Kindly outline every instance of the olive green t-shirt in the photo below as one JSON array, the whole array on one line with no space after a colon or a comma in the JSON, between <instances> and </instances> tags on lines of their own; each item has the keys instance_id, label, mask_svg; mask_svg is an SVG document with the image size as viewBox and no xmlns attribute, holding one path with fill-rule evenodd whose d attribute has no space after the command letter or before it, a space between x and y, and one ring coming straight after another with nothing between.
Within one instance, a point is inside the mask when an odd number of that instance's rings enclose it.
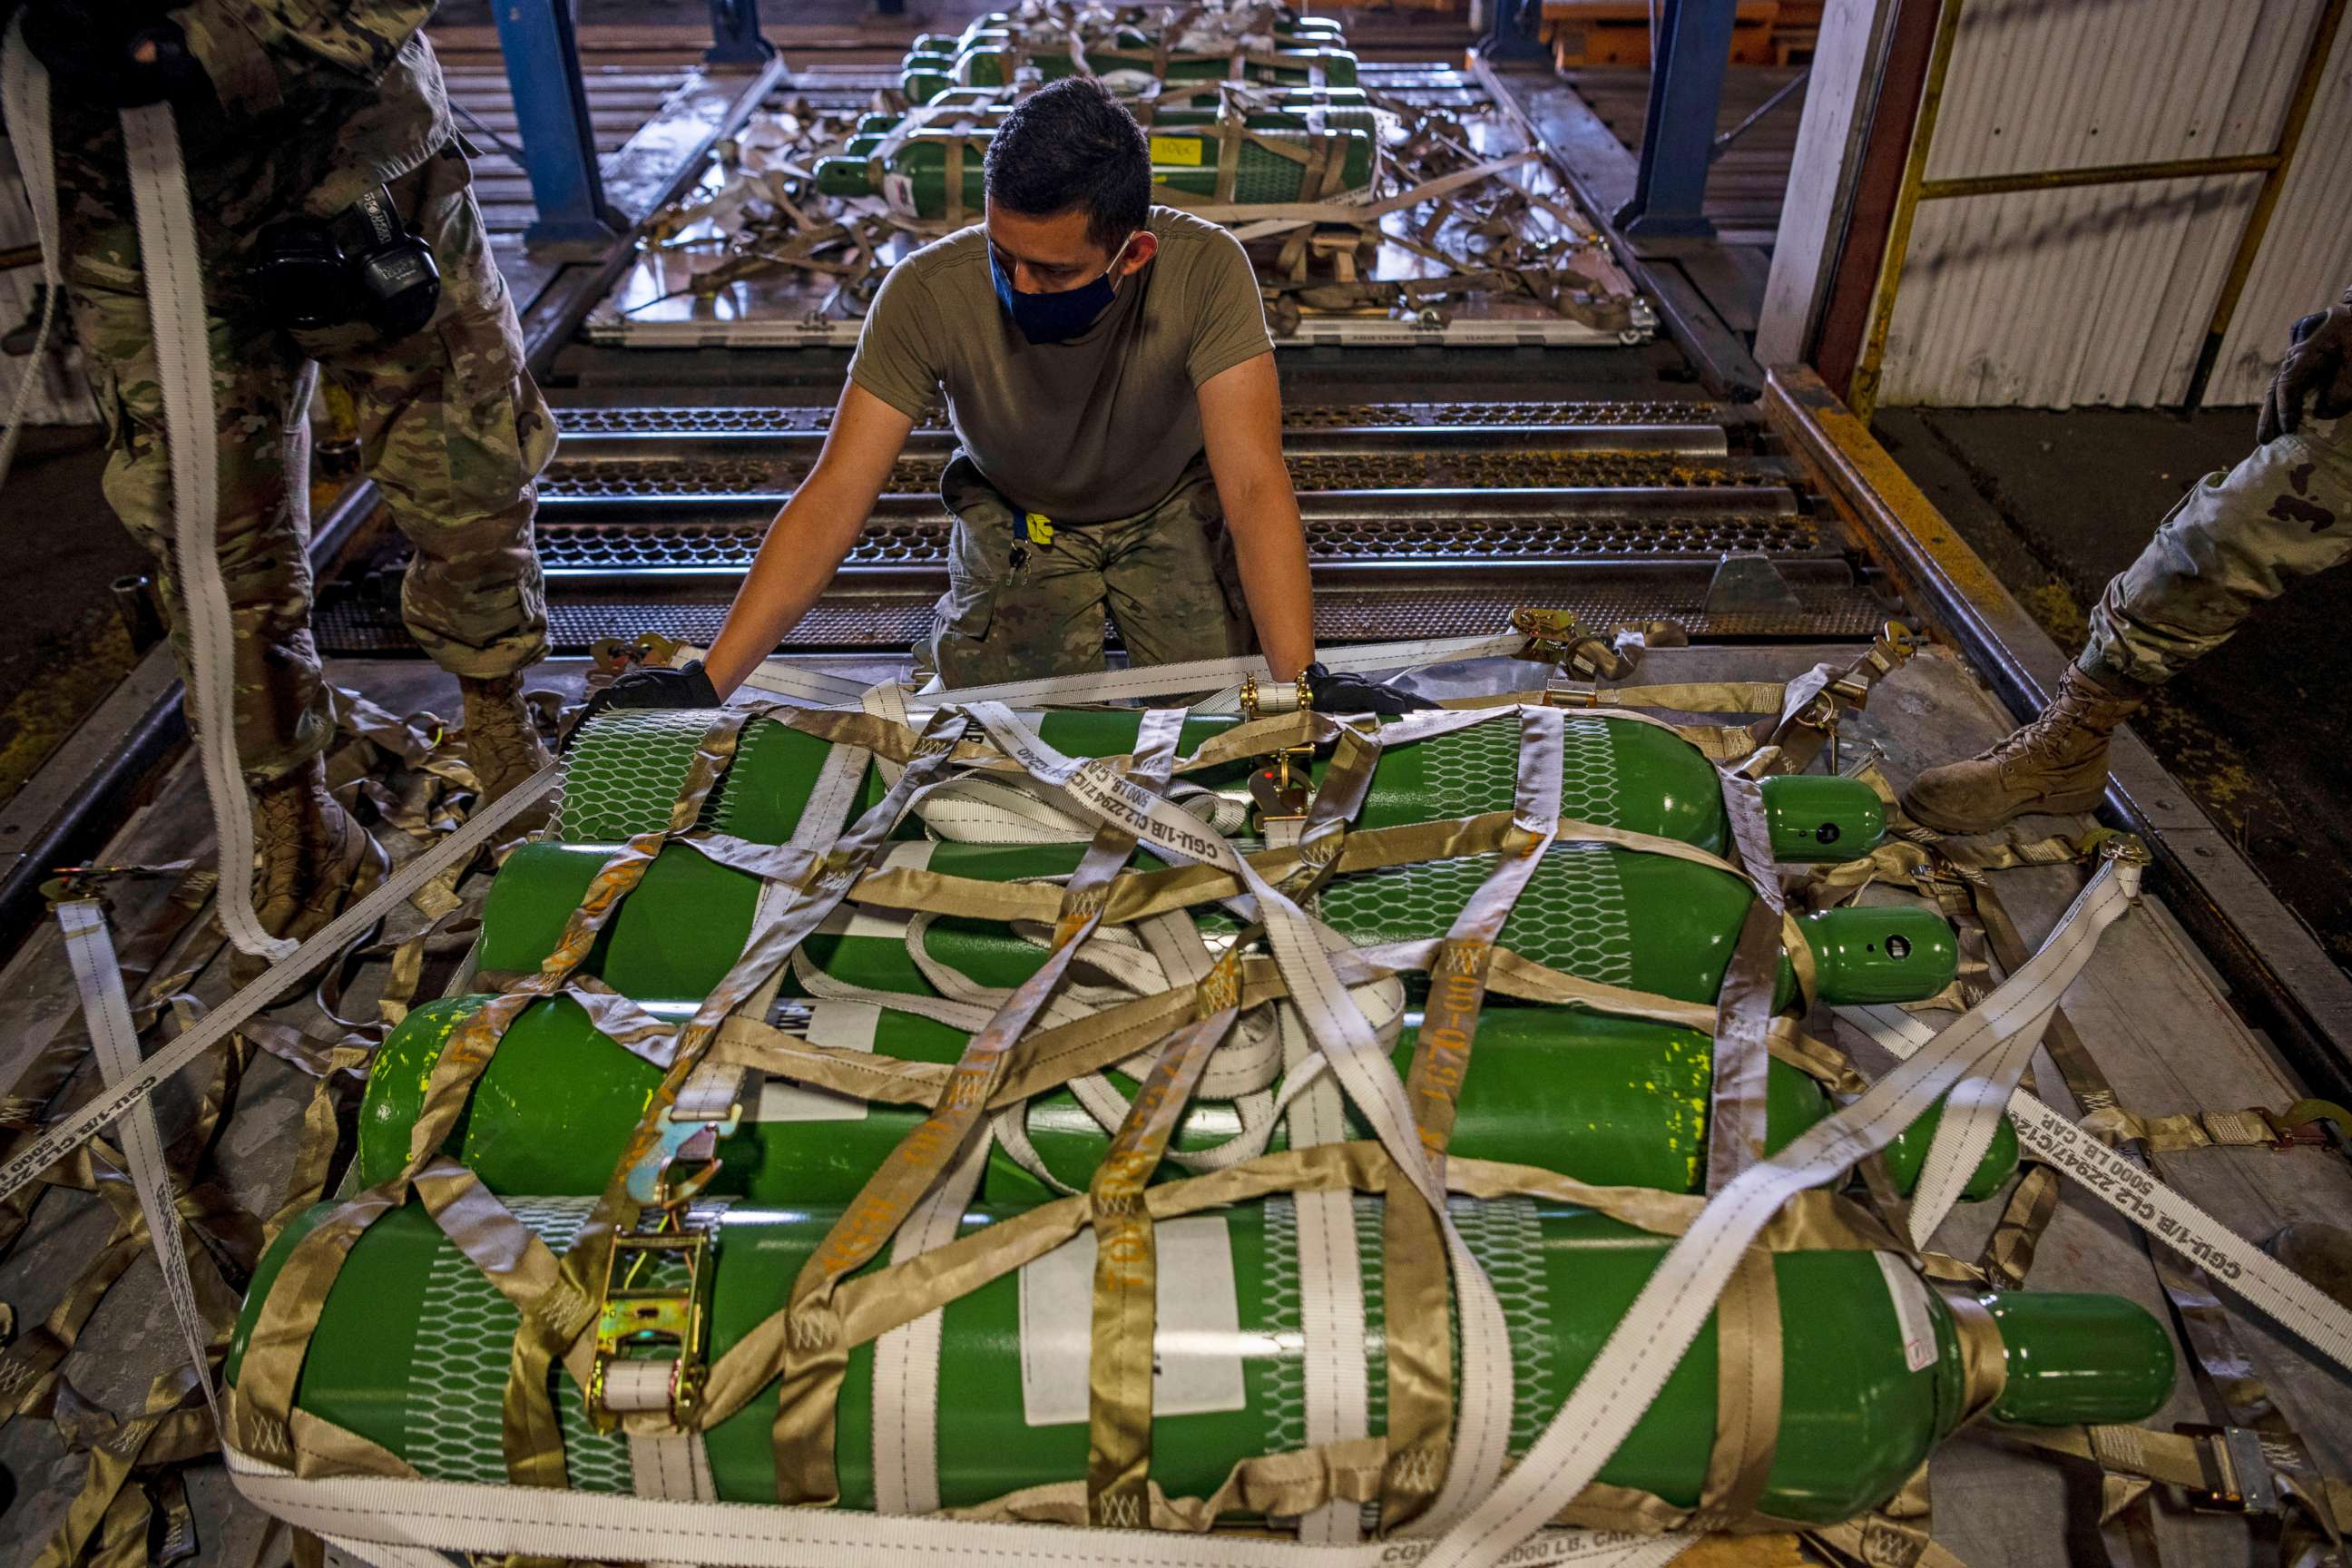
<instances>
[{"instance_id":1,"label":"olive green t-shirt","mask_svg":"<svg viewBox=\"0 0 2352 1568\"><path fill-rule=\"evenodd\" d=\"M1149 222L1160 246L1150 263L1119 282L1113 301L1092 328L1065 343L1033 344L1024 337L994 294L984 228L974 225L923 247L890 270L869 311L848 374L856 384L913 419L942 396L957 438L984 478L1015 505L1064 523L1097 522L1136 515L1164 500L1204 448L1196 387L1226 369L1273 349L1254 271L1239 242L1223 228L1172 209L1154 206Z\"/></svg>"}]
</instances>

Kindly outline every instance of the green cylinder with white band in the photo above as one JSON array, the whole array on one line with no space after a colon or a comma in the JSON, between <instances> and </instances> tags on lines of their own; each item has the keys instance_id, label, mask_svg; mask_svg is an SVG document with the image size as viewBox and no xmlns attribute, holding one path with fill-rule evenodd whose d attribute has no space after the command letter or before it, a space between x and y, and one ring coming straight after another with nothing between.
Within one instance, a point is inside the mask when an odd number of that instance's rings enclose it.
<instances>
[{"instance_id":1,"label":"green cylinder with white band","mask_svg":"<svg viewBox=\"0 0 2352 1568\"><path fill-rule=\"evenodd\" d=\"M1781 1352L1780 1426L1759 1511L1795 1522L1831 1523L1886 1501L1964 1416L1969 1384L2006 1374L1993 1417L2042 1426L2137 1421L2162 1405L2174 1374L2169 1340L2142 1310L2120 1298L2011 1292L1957 1321L1955 1308L1891 1254L1808 1250L1775 1255ZM296 1393L296 1407L383 1446L431 1479L497 1484L506 1479L499 1432L516 1310L414 1204L382 1217L357 1241L321 1310ZM1208 1495L1240 1459L1306 1447L1302 1250L1294 1205L1280 1196L1160 1223L1152 1479L1174 1497ZM944 1506L972 1507L1022 1488L1086 1477L1091 1238L1084 1237L947 1303L938 1359L936 1474ZM1514 1358L1508 1448L1522 1455L1555 1414L1666 1252L1670 1241L1588 1211L1515 1198L1454 1204L1455 1220L1500 1297ZM710 1364L776 1310L836 1214L734 1205L710 1225L708 1334L688 1354ZM1717 1336L1712 1318L1598 1479L1688 1508L1698 1502L1715 1433ZM774 1383L706 1436L710 1472L721 1501L764 1502L775 1498ZM854 1350L839 1400L835 1455L845 1508L873 1508L876 1382L871 1345ZM628 1440L593 1429L579 1385L557 1374L567 1484L584 1492L633 1489ZM1379 1201L1355 1200L1370 1431L1386 1430L1387 1384ZM237 1384L255 1316L289 1248L331 1205L293 1223L263 1261L231 1345L226 1377ZM516 1200L513 1211L560 1253L585 1217L586 1200ZM999 1215L973 1209L967 1230L996 1223Z\"/></svg>"},{"instance_id":2,"label":"green cylinder with white band","mask_svg":"<svg viewBox=\"0 0 2352 1568\"><path fill-rule=\"evenodd\" d=\"M1563 817L1686 844L1727 855L1731 837L1718 775L1702 752L1668 728L1633 719L1570 713L1563 717ZM711 713L699 711L611 712L587 726L568 752L560 837L574 841L612 842L662 827ZM1356 821L1363 828L1512 810L1517 770L1519 725L1506 715L1381 751ZM827 742L780 722L754 721L703 819L704 826L758 843L790 839L828 752ZM1886 817L1877 796L1861 781L1815 774L1766 777L1759 786L1772 856L1780 863L1838 862L1866 855L1883 840ZM1047 744L1069 756L1120 756L1133 750L1140 714L1134 710L1072 710L1024 715ZM1177 797L1238 833L1250 802L1249 777L1265 760L1247 757L1178 777ZM1182 723L1178 752L1186 755L1240 722L1233 718L1194 717ZM1087 838L1092 825L1064 820L1058 828L1031 827L1022 837ZM879 769L868 766L852 806L861 812L883 794ZM954 839L972 809L966 801L927 830ZM1297 761L1315 785L1328 773L1328 755ZM910 819L900 836L923 837L926 822ZM992 828L995 842L1013 836Z\"/></svg>"},{"instance_id":3,"label":"green cylinder with white band","mask_svg":"<svg viewBox=\"0 0 2352 1568\"><path fill-rule=\"evenodd\" d=\"M1553 1170L1589 1184L1695 1192L1703 1177L1711 1101L1712 1047L1706 1036L1644 1021L1497 1005L1483 1016L1459 1102L1452 1151L1460 1156ZM660 1071L598 1033L574 1002L536 1002L509 1026L445 1149L499 1194L580 1194L603 1191ZM846 1204L923 1116L918 1106L871 1102L754 1072L740 1096L743 1120L718 1141L714 1193L781 1207ZM1084 1186L1108 1149L1108 1131L1140 1085L1114 1069L1104 1077L1117 1095L1098 1114L1068 1088L1036 1096L1016 1121L1028 1151L992 1153L983 1200L1030 1204ZM396 1175L404 1163L425 1084L452 1033L485 997L434 1002L413 1012L378 1050L362 1105L355 1180L369 1186ZM953 1064L970 1037L936 1020L859 1002L818 1002L794 1021L810 1042L901 1061ZM1274 1152L1290 1146L1283 1128L1256 1129L1247 1102L1201 1098L1187 1110L1159 1177L1170 1180L1234 1141ZM1767 1068L1768 1148L1782 1146L1832 1111L1830 1094L1798 1068L1775 1058ZM1898 1191L1916 1184L1938 1118L1933 1110L1891 1142L1885 1158ZM1963 1194L1974 1200L1999 1191L2017 1166L2015 1132L2004 1120ZM1401 1075L1409 1068L1418 1020L1410 1015L1392 1058ZM1349 1135L1372 1136L1350 1110Z\"/></svg>"}]
</instances>

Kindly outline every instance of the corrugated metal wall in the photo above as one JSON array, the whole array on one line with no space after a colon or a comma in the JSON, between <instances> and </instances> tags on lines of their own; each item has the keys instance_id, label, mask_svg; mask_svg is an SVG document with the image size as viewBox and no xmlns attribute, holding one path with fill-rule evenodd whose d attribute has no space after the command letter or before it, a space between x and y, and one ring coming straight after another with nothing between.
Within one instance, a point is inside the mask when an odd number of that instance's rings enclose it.
<instances>
[{"instance_id":1,"label":"corrugated metal wall","mask_svg":"<svg viewBox=\"0 0 2352 1568\"><path fill-rule=\"evenodd\" d=\"M1882 403L1944 405L2151 405L2180 401L2262 176L2247 175L1928 201L1919 206L1883 361ZM2318 16L2320 0L1968 0L1958 29L1927 174L1930 179L2263 153L2273 147ZM2330 301L2352 277L2352 25L2341 30L2293 171L2206 396L2209 403L2254 402L2295 317Z\"/></svg>"}]
</instances>

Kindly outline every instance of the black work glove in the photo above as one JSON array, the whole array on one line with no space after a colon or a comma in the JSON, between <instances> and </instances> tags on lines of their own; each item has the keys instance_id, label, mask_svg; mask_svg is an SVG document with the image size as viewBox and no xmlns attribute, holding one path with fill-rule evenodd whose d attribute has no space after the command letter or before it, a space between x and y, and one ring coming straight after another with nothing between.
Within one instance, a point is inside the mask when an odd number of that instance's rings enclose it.
<instances>
[{"instance_id":1,"label":"black work glove","mask_svg":"<svg viewBox=\"0 0 2352 1568\"><path fill-rule=\"evenodd\" d=\"M2336 419L2352 412L2352 289L2347 289L2341 304L2301 319L2290 329L2291 346L2268 391L2258 423L2258 441L2263 444L2296 430L2307 410L2318 418Z\"/></svg>"},{"instance_id":2,"label":"black work glove","mask_svg":"<svg viewBox=\"0 0 2352 1568\"><path fill-rule=\"evenodd\" d=\"M1309 665L1305 672L1316 711L1337 714L1369 713L1382 716L1399 716L1409 712L1434 710L1440 705L1427 698L1366 680L1354 673L1333 674L1319 662Z\"/></svg>"},{"instance_id":3,"label":"black work glove","mask_svg":"<svg viewBox=\"0 0 2352 1568\"><path fill-rule=\"evenodd\" d=\"M135 5L78 3L74 0L32 0L23 14L26 42L52 75L54 93L114 108L131 108L197 94L209 85L202 66L189 51L182 26L161 11Z\"/></svg>"},{"instance_id":4,"label":"black work glove","mask_svg":"<svg viewBox=\"0 0 2352 1568\"><path fill-rule=\"evenodd\" d=\"M698 659L679 668L647 666L627 671L592 696L563 741L565 750L591 721L608 710L689 709L718 707L721 701Z\"/></svg>"}]
</instances>

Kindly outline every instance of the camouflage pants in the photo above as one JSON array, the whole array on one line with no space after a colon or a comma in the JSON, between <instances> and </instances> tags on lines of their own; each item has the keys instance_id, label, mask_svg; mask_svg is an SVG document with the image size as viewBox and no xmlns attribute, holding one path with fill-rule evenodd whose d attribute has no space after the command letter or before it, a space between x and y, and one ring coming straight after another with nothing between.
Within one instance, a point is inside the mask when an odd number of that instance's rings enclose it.
<instances>
[{"instance_id":1,"label":"camouflage pants","mask_svg":"<svg viewBox=\"0 0 2352 1568\"><path fill-rule=\"evenodd\" d=\"M488 247L464 155L451 148L393 186L396 204L431 244L445 290L425 328L391 342L362 322L292 334L257 323L236 280L215 265L207 325L214 372L220 487L216 555L236 626L236 742L248 782L258 784L287 773L324 750L333 735L310 621L306 429L311 360L352 397L365 466L415 552L403 588L403 616L419 645L447 670L471 678L509 674L545 656L544 590L531 541L536 478L555 445L551 416L527 368L514 308ZM167 604L173 604L173 499L166 426L142 274L127 214L121 223L83 224L68 257L72 313L110 437L104 493L125 525L154 555ZM177 627L173 639L185 673L187 650Z\"/></svg>"},{"instance_id":2,"label":"camouflage pants","mask_svg":"<svg viewBox=\"0 0 2352 1568\"><path fill-rule=\"evenodd\" d=\"M2352 552L2352 418L2332 421L2306 418L2299 430L2260 447L2228 472L2209 475L2178 504L2135 562L2110 583L2092 614L2090 643L2077 662L2085 671L2112 682L2154 685L2168 679L2233 634L2259 603L2279 596L2291 580L2326 570Z\"/></svg>"},{"instance_id":3,"label":"camouflage pants","mask_svg":"<svg viewBox=\"0 0 2352 1568\"><path fill-rule=\"evenodd\" d=\"M1023 513L984 480L970 459L959 452L942 477L942 500L955 515L948 593L940 599L929 647L917 649L919 665L936 669L946 687L958 688L1102 669L1107 611L1136 666L1245 655L1255 646L1219 501L1206 467L1196 465L1162 502L1136 516L1097 524L1059 526L1045 540L1034 533Z\"/></svg>"}]
</instances>

